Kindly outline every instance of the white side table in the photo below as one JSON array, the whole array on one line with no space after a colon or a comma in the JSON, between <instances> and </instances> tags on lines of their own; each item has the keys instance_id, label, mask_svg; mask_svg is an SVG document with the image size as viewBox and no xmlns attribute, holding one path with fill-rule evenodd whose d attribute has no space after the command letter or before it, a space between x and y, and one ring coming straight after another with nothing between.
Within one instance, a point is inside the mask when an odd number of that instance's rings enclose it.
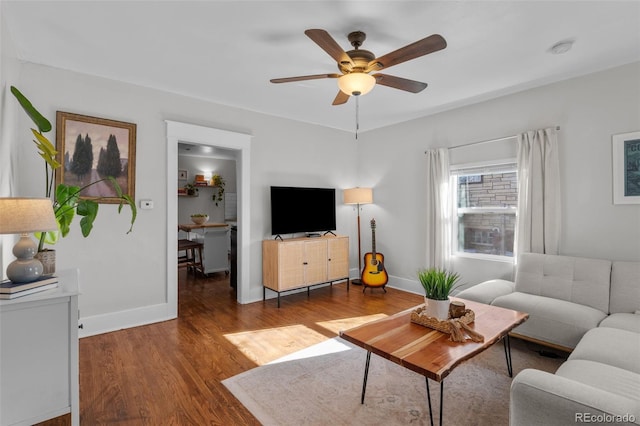
<instances>
[{"instance_id":1,"label":"white side table","mask_svg":"<svg viewBox=\"0 0 640 426\"><path fill-rule=\"evenodd\" d=\"M59 284L57 288L10 300L0 300L0 425L29 425L62 415L70 413L72 425L79 425L79 367L78 314L79 270L58 271Z\"/></svg>"}]
</instances>

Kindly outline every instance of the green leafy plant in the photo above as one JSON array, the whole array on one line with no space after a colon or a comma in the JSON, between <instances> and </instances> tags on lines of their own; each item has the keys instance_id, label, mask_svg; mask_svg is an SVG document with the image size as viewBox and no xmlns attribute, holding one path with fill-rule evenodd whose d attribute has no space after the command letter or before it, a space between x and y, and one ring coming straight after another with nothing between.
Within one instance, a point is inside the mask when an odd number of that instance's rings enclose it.
<instances>
[{"instance_id":1,"label":"green leafy plant","mask_svg":"<svg viewBox=\"0 0 640 426\"><path fill-rule=\"evenodd\" d=\"M56 157L58 153L55 147L44 134L52 130L52 125L17 88L11 86L10 90L37 128L31 130L35 138L34 142L37 147L39 154L45 162L45 175L46 179L45 194L47 198L52 198L52 205L58 225L58 231L37 234L39 239L38 251L44 251L44 243L55 244L60 236L64 237L68 235L72 223L76 215L81 216L80 223L81 232L85 238L89 236L98 213L99 208L98 199L85 199L80 197L81 192L85 189L100 182L107 181L111 182L116 192L116 197L119 201L118 214L126 204L131 208L131 216L130 227L127 233L131 232L137 216L137 210L134 200L128 195L123 193L119 185L114 178L110 176L90 183L82 187L69 185L62 183L57 185L54 193L53 188L55 170L62 166Z\"/></svg>"},{"instance_id":2,"label":"green leafy plant","mask_svg":"<svg viewBox=\"0 0 640 426\"><path fill-rule=\"evenodd\" d=\"M187 193L187 195L197 195L198 193L198 187L193 184L189 183L184 186L184 187Z\"/></svg>"},{"instance_id":3,"label":"green leafy plant","mask_svg":"<svg viewBox=\"0 0 640 426\"><path fill-rule=\"evenodd\" d=\"M191 217L208 217L208 214L205 214L200 213L196 214L192 214Z\"/></svg>"},{"instance_id":4,"label":"green leafy plant","mask_svg":"<svg viewBox=\"0 0 640 426\"><path fill-rule=\"evenodd\" d=\"M226 181L218 174L214 174L211 179L211 184L217 188L217 191L212 195L212 199L215 203L216 207L223 199L224 189Z\"/></svg>"},{"instance_id":5,"label":"green leafy plant","mask_svg":"<svg viewBox=\"0 0 640 426\"><path fill-rule=\"evenodd\" d=\"M451 292L455 287L460 278L459 274L447 271L443 269L435 268L430 268L426 269L418 270L418 277L423 287L425 293L425 297L435 300L447 300Z\"/></svg>"}]
</instances>

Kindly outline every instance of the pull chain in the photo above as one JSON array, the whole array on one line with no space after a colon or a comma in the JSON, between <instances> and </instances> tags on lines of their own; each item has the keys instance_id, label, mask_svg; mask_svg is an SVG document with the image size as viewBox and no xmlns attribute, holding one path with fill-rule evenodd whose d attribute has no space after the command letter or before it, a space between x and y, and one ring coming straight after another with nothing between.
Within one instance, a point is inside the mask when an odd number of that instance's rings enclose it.
<instances>
[{"instance_id":1,"label":"pull chain","mask_svg":"<svg viewBox=\"0 0 640 426\"><path fill-rule=\"evenodd\" d=\"M359 121L359 96L355 96L356 104L356 122L355 137L356 141L358 139Z\"/></svg>"}]
</instances>

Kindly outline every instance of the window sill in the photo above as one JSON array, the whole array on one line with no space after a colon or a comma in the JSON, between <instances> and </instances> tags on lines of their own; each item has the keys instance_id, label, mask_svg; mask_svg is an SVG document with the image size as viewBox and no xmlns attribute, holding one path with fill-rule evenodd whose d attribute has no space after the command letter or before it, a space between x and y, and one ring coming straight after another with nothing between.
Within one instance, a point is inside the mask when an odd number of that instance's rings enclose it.
<instances>
[{"instance_id":1,"label":"window sill","mask_svg":"<svg viewBox=\"0 0 640 426\"><path fill-rule=\"evenodd\" d=\"M488 254L472 253L460 252L452 253L452 257L472 259L486 261L490 261L497 262L515 264L515 258L513 257L494 255Z\"/></svg>"}]
</instances>

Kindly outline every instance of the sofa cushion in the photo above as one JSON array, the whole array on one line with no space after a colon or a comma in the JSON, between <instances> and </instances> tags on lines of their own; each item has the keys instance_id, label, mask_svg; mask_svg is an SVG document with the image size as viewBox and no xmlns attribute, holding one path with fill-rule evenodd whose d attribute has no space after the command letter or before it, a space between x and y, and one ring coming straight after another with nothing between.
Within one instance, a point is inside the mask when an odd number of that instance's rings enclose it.
<instances>
[{"instance_id":1,"label":"sofa cushion","mask_svg":"<svg viewBox=\"0 0 640 426\"><path fill-rule=\"evenodd\" d=\"M567 361L561 365L555 374L564 377L625 397L631 398L640 402L640 374L602 363L589 360L576 359Z\"/></svg>"},{"instance_id":2,"label":"sofa cushion","mask_svg":"<svg viewBox=\"0 0 640 426\"><path fill-rule=\"evenodd\" d=\"M590 386L568 378L533 369L523 369L512 381L510 397L509 422L510 426L531 426L535 425L546 426L560 426L575 425L581 423L591 423L601 425L608 425L637 424L640 419L640 406L636 400ZM621 416L619 421L617 417L605 422L595 420L603 414Z\"/></svg>"},{"instance_id":3,"label":"sofa cushion","mask_svg":"<svg viewBox=\"0 0 640 426\"><path fill-rule=\"evenodd\" d=\"M640 262L623 262L615 261L612 266L611 280L610 313L632 313L640 309Z\"/></svg>"},{"instance_id":4,"label":"sofa cushion","mask_svg":"<svg viewBox=\"0 0 640 426\"><path fill-rule=\"evenodd\" d=\"M605 327L616 328L630 331L640 333L640 312L636 313L618 313L612 314L605 318L599 325L601 327Z\"/></svg>"},{"instance_id":5,"label":"sofa cushion","mask_svg":"<svg viewBox=\"0 0 640 426\"><path fill-rule=\"evenodd\" d=\"M606 260L582 258L531 253L523 253L518 260L515 284L515 291L530 294L568 301L594 308L606 313L609 313L609 301L611 270L611 262Z\"/></svg>"},{"instance_id":6,"label":"sofa cushion","mask_svg":"<svg viewBox=\"0 0 640 426\"><path fill-rule=\"evenodd\" d=\"M500 279L493 279L473 286L458 293L454 296L461 298L487 304L491 304L495 298L508 294L514 291L514 282Z\"/></svg>"},{"instance_id":7,"label":"sofa cushion","mask_svg":"<svg viewBox=\"0 0 640 426\"><path fill-rule=\"evenodd\" d=\"M493 305L528 313L530 316L528 320L514 329L514 332L525 336L568 348L574 348L586 332L595 327L606 317L605 313L591 307L553 298L533 295L516 291L510 294L498 297L493 301Z\"/></svg>"},{"instance_id":8,"label":"sofa cushion","mask_svg":"<svg viewBox=\"0 0 640 426\"><path fill-rule=\"evenodd\" d=\"M640 338L640 334L626 330L604 327L599 327L588 331L581 340L567 360L588 360L602 363L640 374Z\"/></svg>"}]
</instances>

